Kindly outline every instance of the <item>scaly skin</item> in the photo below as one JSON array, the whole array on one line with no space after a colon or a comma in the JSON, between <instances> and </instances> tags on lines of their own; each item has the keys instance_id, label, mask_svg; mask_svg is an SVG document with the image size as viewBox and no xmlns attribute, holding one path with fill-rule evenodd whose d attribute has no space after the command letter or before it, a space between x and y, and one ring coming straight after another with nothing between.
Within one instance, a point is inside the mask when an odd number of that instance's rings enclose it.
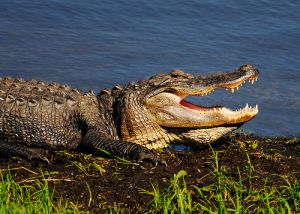
<instances>
[{"instance_id":1,"label":"scaly skin","mask_svg":"<svg viewBox=\"0 0 300 214\"><path fill-rule=\"evenodd\" d=\"M182 101L187 96L192 95L196 96L205 94L217 88L235 88L247 80L255 80L258 76L258 70L250 65L244 65L238 69L228 73L206 76L195 76L176 69L168 74L162 74L154 76L147 80L132 83L125 87L117 86L111 89L104 89L96 97L92 92L84 93L70 87L53 83L47 83L33 80L27 81L20 79L5 78L0 80L0 106L1 110L0 129L0 154L10 156L21 156L30 159L38 159L49 162L43 150L74 149L82 148L96 155L100 155L105 150L115 155L130 157L138 161L149 160L155 164L165 162L159 159L153 148L163 148L175 141L205 143L209 143L232 131L245 122L253 118L259 111L255 108L250 108L234 113L227 109L219 107L201 107Z\"/></svg>"}]
</instances>

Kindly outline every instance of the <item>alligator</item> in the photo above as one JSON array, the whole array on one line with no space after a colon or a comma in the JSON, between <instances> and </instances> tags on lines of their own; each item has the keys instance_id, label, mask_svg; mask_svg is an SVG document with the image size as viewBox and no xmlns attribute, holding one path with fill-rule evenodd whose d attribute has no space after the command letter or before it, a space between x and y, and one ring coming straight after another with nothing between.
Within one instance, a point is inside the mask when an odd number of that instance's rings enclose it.
<instances>
[{"instance_id":1,"label":"alligator","mask_svg":"<svg viewBox=\"0 0 300 214\"><path fill-rule=\"evenodd\" d=\"M47 151L63 150L67 149L84 151L97 155L102 155L106 152L116 156L129 157L139 162L148 161L156 165L164 162L155 149L166 147L174 142L181 142L206 144L214 142L226 134L231 132L253 118L258 114L258 107L249 107L248 103L243 109L234 110L221 106L213 106L207 107L194 104L184 99L189 96L204 96L219 88L229 89L233 92L246 81L254 82L258 79L259 73L258 69L251 65L243 65L237 69L212 75L195 75L179 70L173 70L167 74L160 74L153 76L146 80L130 83L124 87L117 85L109 89L103 89L96 96L92 91L84 92L66 85L33 80L25 80L21 78L0 78L0 104L1 108L0 131L0 156L17 156L31 160L36 159L50 163L47 155Z\"/></svg>"}]
</instances>

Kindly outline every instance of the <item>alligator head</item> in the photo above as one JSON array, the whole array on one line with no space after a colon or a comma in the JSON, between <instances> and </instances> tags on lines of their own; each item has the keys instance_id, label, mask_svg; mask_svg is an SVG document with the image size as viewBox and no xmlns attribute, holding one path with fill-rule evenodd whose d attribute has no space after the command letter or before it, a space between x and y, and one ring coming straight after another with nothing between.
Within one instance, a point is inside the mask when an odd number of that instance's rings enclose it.
<instances>
[{"instance_id":1,"label":"alligator head","mask_svg":"<svg viewBox=\"0 0 300 214\"><path fill-rule=\"evenodd\" d=\"M212 143L224 135L238 128L244 123L254 118L258 113L258 106L253 107L249 107L248 104L242 109L234 110L221 106L216 106L206 107L193 104L184 99L189 96L204 96L219 88L230 89L232 92L247 81L253 82L257 80L259 73L258 69L251 65L243 65L237 69L229 72L219 74L207 75L193 75L180 70L174 70L167 74L160 74L139 82L129 84L121 93L118 100L118 107L117 116L118 120L120 137L125 141L129 141L138 143L150 148L157 148L164 147L175 141L201 143Z\"/></svg>"}]
</instances>

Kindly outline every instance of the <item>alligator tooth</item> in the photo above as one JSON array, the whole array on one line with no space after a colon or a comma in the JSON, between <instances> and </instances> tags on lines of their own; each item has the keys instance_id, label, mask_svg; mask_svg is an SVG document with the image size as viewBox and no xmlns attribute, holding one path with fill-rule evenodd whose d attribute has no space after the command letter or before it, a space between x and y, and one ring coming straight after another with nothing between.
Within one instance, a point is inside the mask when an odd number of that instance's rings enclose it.
<instances>
[{"instance_id":1,"label":"alligator tooth","mask_svg":"<svg viewBox=\"0 0 300 214\"><path fill-rule=\"evenodd\" d=\"M249 107L248 103L246 103L246 105L245 109L248 109Z\"/></svg>"},{"instance_id":2,"label":"alligator tooth","mask_svg":"<svg viewBox=\"0 0 300 214\"><path fill-rule=\"evenodd\" d=\"M232 88L231 91L231 93L234 93L234 88Z\"/></svg>"},{"instance_id":3,"label":"alligator tooth","mask_svg":"<svg viewBox=\"0 0 300 214\"><path fill-rule=\"evenodd\" d=\"M239 86L237 86L236 89L239 90Z\"/></svg>"},{"instance_id":4,"label":"alligator tooth","mask_svg":"<svg viewBox=\"0 0 300 214\"><path fill-rule=\"evenodd\" d=\"M251 81L252 85L254 84L255 80L253 80Z\"/></svg>"}]
</instances>

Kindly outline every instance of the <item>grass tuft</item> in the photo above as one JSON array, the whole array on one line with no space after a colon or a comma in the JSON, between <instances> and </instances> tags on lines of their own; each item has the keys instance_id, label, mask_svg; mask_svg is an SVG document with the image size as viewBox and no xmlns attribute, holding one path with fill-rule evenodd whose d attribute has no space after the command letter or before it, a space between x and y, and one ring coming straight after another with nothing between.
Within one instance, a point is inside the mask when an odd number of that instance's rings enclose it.
<instances>
[{"instance_id":1,"label":"grass tuft","mask_svg":"<svg viewBox=\"0 0 300 214\"><path fill-rule=\"evenodd\" d=\"M150 209L145 213L159 213L161 212L166 214L169 213L182 213L180 214L189 213L193 213L192 199L191 194L187 187L185 180L185 176L187 175L186 171L182 170L175 174L174 175L172 180L171 178L170 185L166 191L162 193L157 185L152 184L152 191L142 190L141 193L152 195L153 199L150 205Z\"/></svg>"},{"instance_id":2,"label":"grass tuft","mask_svg":"<svg viewBox=\"0 0 300 214\"><path fill-rule=\"evenodd\" d=\"M46 179L36 180L33 185L22 184L16 183L9 171L4 173L0 169L0 213L76 213L76 208L70 208L70 203L66 202L61 198L54 198L53 195L54 191L50 190Z\"/></svg>"}]
</instances>

